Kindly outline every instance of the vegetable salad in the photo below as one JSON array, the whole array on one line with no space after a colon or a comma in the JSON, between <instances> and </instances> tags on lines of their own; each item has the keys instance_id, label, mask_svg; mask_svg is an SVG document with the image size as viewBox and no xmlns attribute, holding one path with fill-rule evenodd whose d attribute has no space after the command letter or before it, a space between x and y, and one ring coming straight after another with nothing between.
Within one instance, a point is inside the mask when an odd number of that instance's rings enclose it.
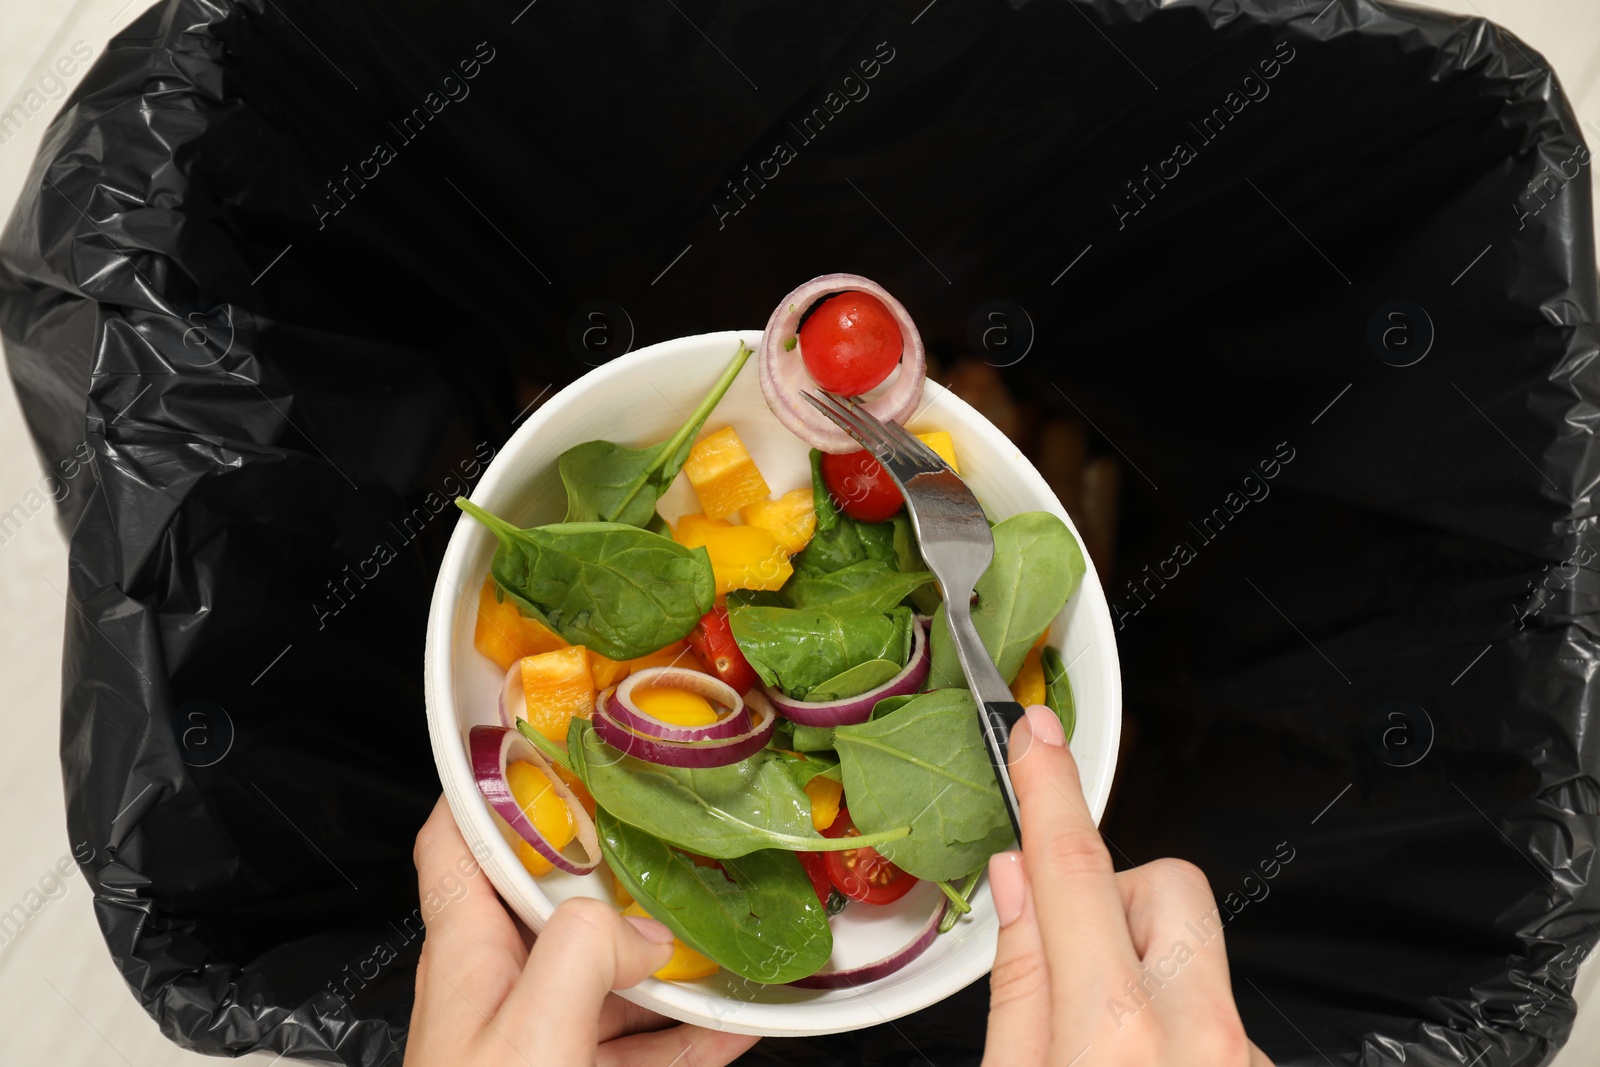
<instances>
[{"instance_id":1,"label":"vegetable salad","mask_svg":"<svg viewBox=\"0 0 1600 1067\"><path fill-rule=\"evenodd\" d=\"M898 487L871 455L799 415L803 388L876 394L879 418L908 418L922 392L922 343L902 306L869 279L833 274L799 287L775 312L759 349L763 391L774 414L811 448L811 485L771 486L732 427L713 427L716 406L755 353L742 344L699 406L669 439L643 449L601 440L568 449L556 463L569 500L564 522L522 530L462 498L456 503L495 534L499 543L479 597L475 647L506 672L498 725L474 728L470 745L480 788L530 874L610 872L618 907L663 921L679 942L660 979L692 980L726 969L750 981L822 987L862 984L899 969L958 921L989 857L1014 841L932 575L924 566ZM1083 554L1064 523L1049 512L1025 512L993 524L994 560L976 587L973 624L1020 704L1048 704L1072 733L1075 712L1063 662L1045 634L1085 573ZM832 969L831 914L893 904L921 880L942 889L919 932L897 952L864 967ZM690 482L702 510L667 523L656 505L680 474ZM960 461L948 432L919 434L958 474Z\"/></svg>"}]
</instances>

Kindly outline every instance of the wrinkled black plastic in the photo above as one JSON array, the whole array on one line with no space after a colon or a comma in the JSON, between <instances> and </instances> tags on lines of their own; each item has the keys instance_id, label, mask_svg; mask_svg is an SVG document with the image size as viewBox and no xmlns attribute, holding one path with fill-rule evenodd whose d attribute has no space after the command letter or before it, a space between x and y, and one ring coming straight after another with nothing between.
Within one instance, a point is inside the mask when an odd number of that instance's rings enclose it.
<instances>
[{"instance_id":1,"label":"wrinkled black plastic","mask_svg":"<svg viewBox=\"0 0 1600 1067\"><path fill-rule=\"evenodd\" d=\"M1489 25L1362 2L1029 3L549 4L171 0L119 35L51 128L0 250L0 316L10 369L43 460L62 482L71 556L62 749L72 839L105 843L87 867L107 944L135 993L174 1041L205 1051L279 1050L363 1065L399 1064L417 949L403 922L417 902L410 843L439 789L423 731L421 652L428 592L452 519L440 503L470 479L539 392L627 345L764 322L773 299L807 276L843 269L876 277L906 302L939 360L966 352L973 312L998 299L1026 311L1037 336L1009 380L1046 410L1082 410L1126 467L1119 569L1105 580L1118 611L1127 696L1124 762L1104 829L1122 863L1175 853L1202 864L1224 904L1236 993L1252 1035L1280 1063L1539 1063L1571 1026L1571 978L1595 931L1597 585L1594 552L1596 286L1587 158L1573 117L1537 55ZM760 1046L752 1058L801 1063L976 1063L985 1015L982 984L935 1010L857 1035ZM86 440L90 474L65 465ZM385 938L399 958L370 963Z\"/></svg>"}]
</instances>

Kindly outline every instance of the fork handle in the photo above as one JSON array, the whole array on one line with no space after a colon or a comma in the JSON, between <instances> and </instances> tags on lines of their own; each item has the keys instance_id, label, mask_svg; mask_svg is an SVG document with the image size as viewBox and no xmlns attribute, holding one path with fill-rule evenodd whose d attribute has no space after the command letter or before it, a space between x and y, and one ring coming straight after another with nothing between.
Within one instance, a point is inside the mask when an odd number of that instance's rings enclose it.
<instances>
[{"instance_id":1,"label":"fork handle","mask_svg":"<svg viewBox=\"0 0 1600 1067\"><path fill-rule=\"evenodd\" d=\"M980 721L992 767L1020 848L1022 838L1019 817L1019 806L1008 767L1009 738L1011 729L1024 713L1023 707L1014 701L982 701Z\"/></svg>"}]
</instances>

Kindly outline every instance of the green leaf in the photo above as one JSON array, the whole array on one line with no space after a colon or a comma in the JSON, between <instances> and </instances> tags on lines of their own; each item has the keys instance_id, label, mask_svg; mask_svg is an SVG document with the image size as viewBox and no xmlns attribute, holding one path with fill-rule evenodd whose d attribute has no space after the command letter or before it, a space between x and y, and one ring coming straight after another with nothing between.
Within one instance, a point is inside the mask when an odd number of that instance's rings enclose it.
<instances>
[{"instance_id":1,"label":"green leaf","mask_svg":"<svg viewBox=\"0 0 1600 1067\"><path fill-rule=\"evenodd\" d=\"M829 752L833 751L833 727L815 727L796 724L793 730L792 744L795 751L809 754L814 753Z\"/></svg>"},{"instance_id":2,"label":"green leaf","mask_svg":"<svg viewBox=\"0 0 1600 1067\"><path fill-rule=\"evenodd\" d=\"M908 694L900 696L881 699L875 704L871 714L872 720L880 719L900 709L916 699L921 694Z\"/></svg>"},{"instance_id":3,"label":"green leaf","mask_svg":"<svg viewBox=\"0 0 1600 1067\"><path fill-rule=\"evenodd\" d=\"M866 611L889 612L914 591L932 581L933 575L925 570L905 572L877 559L865 559L840 569L828 572L797 571L781 590L789 606L797 608L817 608L843 613Z\"/></svg>"},{"instance_id":4,"label":"green leaf","mask_svg":"<svg viewBox=\"0 0 1600 1067\"><path fill-rule=\"evenodd\" d=\"M1047 646L1040 655L1046 686L1045 704L1057 714L1062 723L1068 741L1072 738L1075 727L1075 705L1069 678L1059 650Z\"/></svg>"},{"instance_id":5,"label":"green leaf","mask_svg":"<svg viewBox=\"0 0 1600 1067\"><path fill-rule=\"evenodd\" d=\"M713 604L716 584L705 549L690 550L665 537L629 525L614 523L567 523L520 530L462 497L456 504L493 531L500 542L490 566L494 579L528 614L541 620L568 642L583 645L611 659L629 659L644 655L686 636Z\"/></svg>"},{"instance_id":6,"label":"green leaf","mask_svg":"<svg viewBox=\"0 0 1600 1067\"><path fill-rule=\"evenodd\" d=\"M873 558L894 568L899 564L894 542L894 526L890 523L859 523L840 512L827 489L821 473L820 452L812 450L813 495L816 529L810 542L792 561L796 573L828 573Z\"/></svg>"},{"instance_id":7,"label":"green leaf","mask_svg":"<svg viewBox=\"0 0 1600 1067\"><path fill-rule=\"evenodd\" d=\"M889 615L877 612L834 613L825 611L755 606L730 608L729 623L737 645L763 682L801 700L815 686L869 660L893 660L903 667L909 655L914 618L908 609L898 609Z\"/></svg>"},{"instance_id":8,"label":"green leaf","mask_svg":"<svg viewBox=\"0 0 1600 1067\"><path fill-rule=\"evenodd\" d=\"M1044 512L1027 512L1008 518L993 527L994 559L976 586L978 599L972 610L973 624L1003 678L1009 683L1015 677L1029 648L1048 627L1077 587L1086 569L1082 551L1066 526L1057 516ZM946 621L945 607L939 607L930 632L932 662L926 690L967 686Z\"/></svg>"},{"instance_id":9,"label":"green leaf","mask_svg":"<svg viewBox=\"0 0 1600 1067\"><path fill-rule=\"evenodd\" d=\"M797 784L803 788L814 777L823 777L842 782L842 777L837 756L830 752L812 752L801 758L783 753L777 753L785 768Z\"/></svg>"},{"instance_id":10,"label":"green leaf","mask_svg":"<svg viewBox=\"0 0 1600 1067\"><path fill-rule=\"evenodd\" d=\"M731 610L737 607L755 606L768 607L789 607L786 602L775 590L749 590L735 589L726 594L726 606Z\"/></svg>"},{"instance_id":11,"label":"green leaf","mask_svg":"<svg viewBox=\"0 0 1600 1067\"><path fill-rule=\"evenodd\" d=\"M897 865L920 879L947 881L963 877L1013 841L1013 831L983 742L972 695L962 689L946 689L920 695L881 719L834 729L834 740L841 762L845 791L853 821L864 835L886 826L910 826L909 836L874 847Z\"/></svg>"},{"instance_id":12,"label":"green leaf","mask_svg":"<svg viewBox=\"0 0 1600 1067\"><path fill-rule=\"evenodd\" d=\"M618 881L650 915L665 924L684 943L741 977L768 984L783 984L814 974L827 962L833 947L828 917L795 854L769 849L722 861L722 870L696 865L692 858L601 810L596 821L603 855Z\"/></svg>"},{"instance_id":13,"label":"green leaf","mask_svg":"<svg viewBox=\"0 0 1600 1067\"><path fill-rule=\"evenodd\" d=\"M770 848L804 851L844 850L861 843L878 847L879 841L862 838L823 838L812 824L810 798L795 782L780 755L767 748L738 763L723 767L696 769L663 766L630 757L600 740L589 721L574 717L568 732L568 752L574 768L600 806L618 819L672 845L705 857L724 859ZM902 825L881 835L882 842L904 837L908 829Z\"/></svg>"},{"instance_id":14,"label":"green leaf","mask_svg":"<svg viewBox=\"0 0 1600 1067\"><path fill-rule=\"evenodd\" d=\"M655 505L676 477L686 461L696 437L749 358L751 351L741 340L733 358L707 396L669 440L647 448L630 448L600 439L572 447L559 457L557 466L568 496L567 522L616 522L643 528L656 519Z\"/></svg>"},{"instance_id":15,"label":"green leaf","mask_svg":"<svg viewBox=\"0 0 1600 1067\"><path fill-rule=\"evenodd\" d=\"M903 665L890 660L874 659L856 665L808 690L805 700L819 702L848 698L862 694L888 682L905 669Z\"/></svg>"}]
</instances>

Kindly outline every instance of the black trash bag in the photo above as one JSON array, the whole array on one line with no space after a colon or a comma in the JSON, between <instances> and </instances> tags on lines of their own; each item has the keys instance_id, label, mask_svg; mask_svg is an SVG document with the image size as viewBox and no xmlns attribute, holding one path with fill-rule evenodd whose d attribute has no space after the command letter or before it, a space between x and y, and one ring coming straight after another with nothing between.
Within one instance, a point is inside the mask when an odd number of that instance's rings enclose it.
<instances>
[{"instance_id":1,"label":"black trash bag","mask_svg":"<svg viewBox=\"0 0 1600 1067\"><path fill-rule=\"evenodd\" d=\"M62 743L71 835L97 848L85 865L108 946L135 993L174 1042L217 1054L262 1049L367 1066L401 1061L418 947L412 836L439 792L424 731L420 668L426 605L453 513L448 509L544 391L634 347L679 335L762 324L775 298L809 275L844 269L876 277L910 306L936 359L989 358L1042 410L1082 413L1125 468L1119 566L1107 576L1126 672L1125 750L1105 833L1120 864L1184 855L1211 877L1246 1027L1277 1063L1540 1063L1570 1031L1572 974L1595 940L1596 720L1588 679L1595 661L1595 276L1587 149L1541 59L1488 24L1349 0L1313 5L1077 3L542 5L169 1L118 36L52 126L0 250L0 319L11 373L72 537ZM977 1063L987 1007L982 982L935 1009L863 1033L758 1045L752 1063ZM1119 1020L1160 992L1154 982L1105 1006Z\"/></svg>"}]
</instances>

